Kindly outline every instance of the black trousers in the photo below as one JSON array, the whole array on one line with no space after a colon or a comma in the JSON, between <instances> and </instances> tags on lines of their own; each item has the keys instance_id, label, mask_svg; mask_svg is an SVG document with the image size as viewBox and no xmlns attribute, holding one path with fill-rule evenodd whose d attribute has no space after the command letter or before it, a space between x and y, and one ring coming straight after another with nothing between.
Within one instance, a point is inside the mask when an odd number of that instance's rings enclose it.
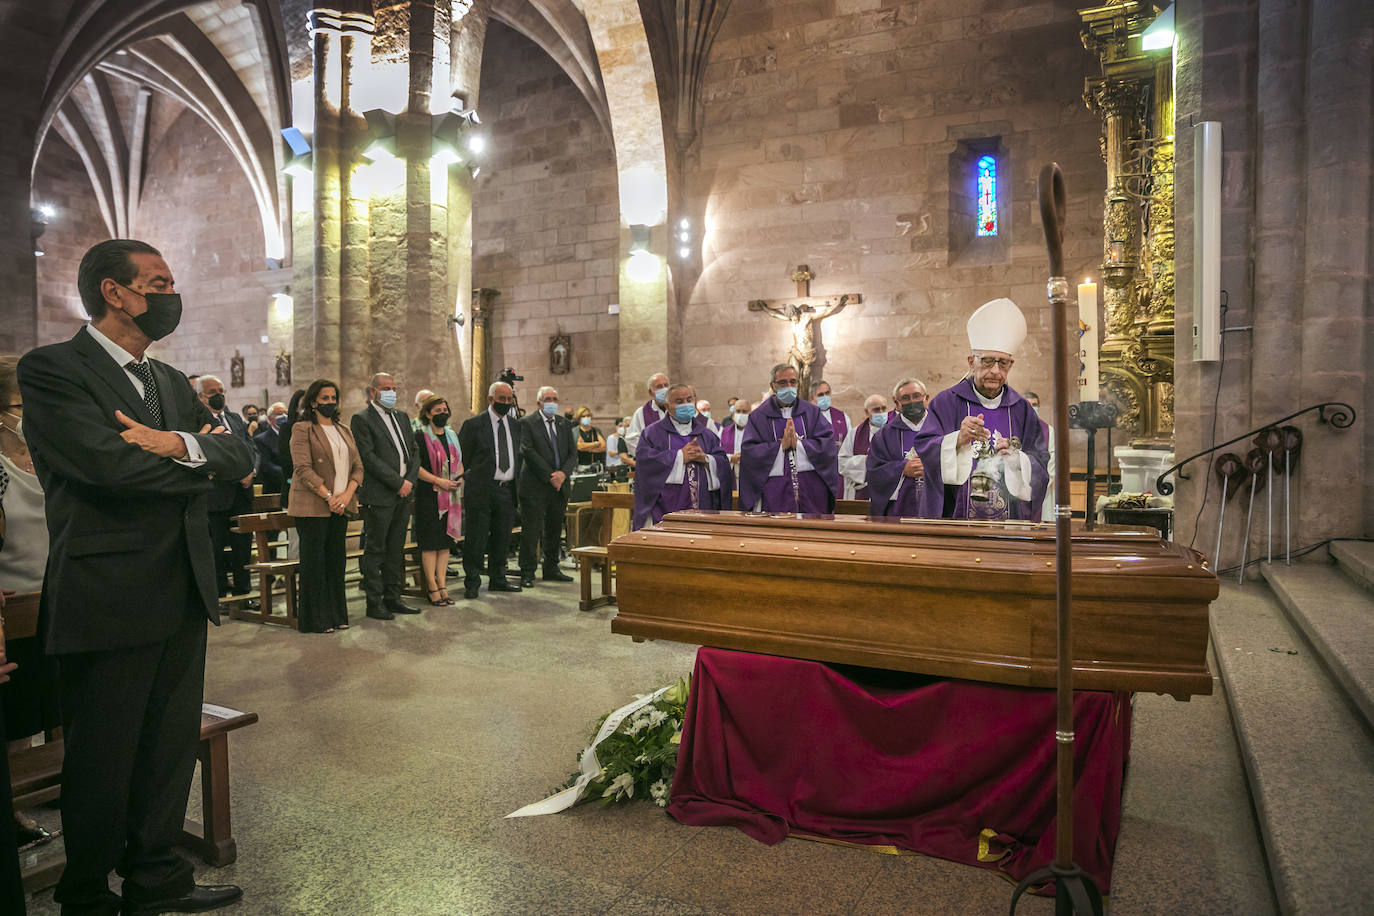
<instances>
[{"instance_id":1,"label":"black trousers","mask_svg":"<svg viewBox=\"0 0 1374 916\"><path fill-rule=\"evenodd\" d=\"M366 534L360 565L362 584L368 611L401 604L405 560L404 547L414 506L414 497L408 497L390 505L365 505L360 508Z\"/></svg>"},{"instance_id":2,"label":"black trousers","mask_svg":"<svg viewBox=\"0 0 1374 916\"><path fill-rule=\"evenodd\" d=\"M300 590L298 606L300 632L319 632L348 622L345 589L346 534L347 518L341 514L332 514L327 517L297 517L295 521L300 543L298 575Z\"/></svg>"},{"instance_id":3,"label":"black trousers","mask_svg":"<svg viewBox=\"0 0 1374 916\"><path fill-rule=\"evenodd\" d=\"M166 640L133 648L66 654L59 661L65 752L61 780L61 808L67 863L54 895L65 913L117 913L120 900L108 888L108 874L113 869L125 878L124 893L127 898L156 899L188 893L194 883L192 864L172 851L182 832L190 784L197 759L206 647L206 619L188 610L186 621ZM199 606L199 600L188 597L188 604Z\"/></svg>"},{"instance_id":4,"label":"black trousers","mask_svg":"<svg viewBox=\"0 0 1374 916\"><path fill-rule=\"evenodd\" d=\"M22 916L26 913L25 898L19 865L15 831L12 827L14 823L8 755L0 753L0 825L5 826L0 831L0 912ZM0 707L0 747L8 739L5 728L3 707Z\"/></svg>"},{"instance_id":5,"label":"black trousers","mask_svg":"<svg viewBox=\"0 0 1374 916\"><path fill-rule=\"evenodd\" d=\"M209 529L215 557L218 587L221 595L230 593L239 594L250 592L250 581L245 566L249 559L251 542L249 534L232 532L233 520L238 512L209 512ZM226 544L229 549L227 556L225 550Z\"/></svg>"},{"instance_id":6,"label":"black trousers","mask_svg":"<svg viewBox=\"0 0 1374 916\"><path fill-rule=\"evenodd\" d=\"M471 587L479 586L484 567L490 570L490 582L504 582L506 578L506 564L509 553L509 542L516 515L513 490L510 486L498 486L492 485L465 499L464 506L465 525L464 558L465 585Z\"/></svg>"},{"instance_id":7,"label":"black trousers","mask_svg":"<svg viewBox=\"0 0 1374 916\"><path fill-rule=\"evenodd\" d=\"M544 572L556 571L560 554L561 535L566 515L567 497L562 491L554 489L545 482L534 483L528 479L523 483L520 510L522 528L519 563L522 576L532 576L538 564L540 550L542 550Z\"/></svg>"}]
</instances>

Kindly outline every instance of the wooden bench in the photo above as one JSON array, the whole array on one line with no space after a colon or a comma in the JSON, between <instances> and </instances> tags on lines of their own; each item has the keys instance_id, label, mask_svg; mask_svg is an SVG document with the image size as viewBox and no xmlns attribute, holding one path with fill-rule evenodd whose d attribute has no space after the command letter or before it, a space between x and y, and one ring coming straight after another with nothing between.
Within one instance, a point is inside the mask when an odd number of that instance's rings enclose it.
<instances>
[{"instance_id":1,"label":"wooden bench","mask_svg":"<svg viewBox=\"0 0 1374 916\"><path fill-rule=\"evenodd\" d=\"M607 552L613 529L613 513L617 510L633 511L633 494L626 492L594 491L591 497L591 507L603 514L597 533L600 541L599 545L576 547L571 552L578 562L580 577L580 610L589 611L602 606L614 605L616 601L613 592L613 569ZM600 573L600 594L592 595L592 574L595 569Z\"/></svg>"}]
</instances>

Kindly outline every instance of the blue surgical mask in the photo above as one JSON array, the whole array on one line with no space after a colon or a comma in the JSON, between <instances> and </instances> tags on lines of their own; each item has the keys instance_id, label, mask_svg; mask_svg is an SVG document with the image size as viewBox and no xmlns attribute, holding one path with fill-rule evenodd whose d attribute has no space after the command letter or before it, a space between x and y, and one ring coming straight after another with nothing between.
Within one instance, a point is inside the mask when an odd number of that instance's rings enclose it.
<instances>
[{"instance_id":1,"label":"blue surgical mask","mask_svg":"<svg viewBox=\"0 0 1374 916\"><path fill-rule=\"evenodd\" d=\"M831 396L829 395L818 396L816 403L818 408L824 411L828 411L831 406Z\"/></svg>"},{"instance_id":2,"label":"blue surgical mask","mask_svg":"<svg viewBox=\"0 0 1374 916\"><path fill-rule=\"evenodd\" d=\"M706 419L709 420L711 419L711 415L710 411L703 411L701 415Z\"/></svg>"},{"instance_id":3,"label":"blue surgical mask","mask_svg":"<svg viewBox=\"0 0 1374 916\"><path fill-rule=\"evenodd\" d=\"M381 390L378 395L378 402L384 407L389 409L394 408L397 402L397 392L394 390Z\"/></svg>"},{"instance_id":4,"label":"blue surgical mask","mask_svg":"<svg viewBox=\"0 0 1374 916\"><path fill-rule=\"evenodd\" d=\"M554 402L544 402L541 407L543 414L547 417L552 418L557 414L559 405L556 401Z\"/></svg>"},{"instance_id":5,"label":"blue surgical mask","mask_svg":"<svg viewBox=\"0 0 1374 916\"><path fill-rule=\"evenodd\" d=\"M776 396L779 402L784 405L791 405L796 401L797 389L794 385L785 387L779 387L776 392Z\"/></svg>"},{"instance_id":6,"label":"blue surgical mask","mask_svg":"<svg viewBox=\"0 0 1374 916\"><path fill-rule=\"evenodd\" d=\"M888 417L887 412L881 412L870 416L870 423L876 428L881 428L886 424Z\"/></svg>"},{"instance_id":7,"label":"blue surgical mask","mask_svg":"<svg viewBox=\"0 0 1374 916\"><path fill-rule=\"evenodd\" d=\"M666 404L667 394L668 388L660 388L654 392L654 399L657 404L662 405Z\"/></svg>"},{"instance_id":8,"label":"blue surgical mask","mask_svg":"<svg viewBox=\"0 0 1374 916\"><path fill-rule=\"evenodd\" d=\"M584 428L591 428L592 420L590 416L583 416L580 420L580 426Z\"/></svg>"},{"instance_id":9,"label":"blue surgical mask","mask_svg":"<svg viewBox=\"0 0 1374 916\"><path fill-rule=\"evenodd\" d=\"M675 406L674 411L674 416L677 421L685 423L691 421L695 415L695 406L691 404L680 404Z\"/></svg>"}]
</instances>

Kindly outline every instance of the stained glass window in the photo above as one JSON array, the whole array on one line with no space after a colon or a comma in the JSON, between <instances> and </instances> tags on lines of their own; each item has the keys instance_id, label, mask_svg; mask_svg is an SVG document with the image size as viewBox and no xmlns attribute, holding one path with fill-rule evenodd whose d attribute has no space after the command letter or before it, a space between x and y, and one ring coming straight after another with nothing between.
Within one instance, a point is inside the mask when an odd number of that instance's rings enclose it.
<instances>
[{"instance_id":1,"label":"stained glass window","mask_svg":"<svg viewBox=\"0 0 1374 916\"><path fill-rule=\"evenodd\" d=\"M977 226L976 235L982 237L998 235L997 216L996 161L992 155L986 155L977 160Z\"/></svg>"}]
</instances>

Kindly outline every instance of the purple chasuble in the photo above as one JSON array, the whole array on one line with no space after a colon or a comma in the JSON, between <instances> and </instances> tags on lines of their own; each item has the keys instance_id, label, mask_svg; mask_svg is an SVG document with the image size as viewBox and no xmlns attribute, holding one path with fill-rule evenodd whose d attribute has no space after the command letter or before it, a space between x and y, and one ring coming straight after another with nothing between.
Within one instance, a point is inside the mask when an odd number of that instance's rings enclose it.
<instances>
[{"instance_id":1,"label":"purple chasuble","mask_svg":"<svg viewBox=\"0 0 1374 916\"><path fill-rule=\"evenodd\" d=\"M870 436L874 428L870 421L866 420L856 428L852 446L854 456L868 455L870 451ZM855 489L855 499L869 499L869 486L865 485Z\"/></svg>"},{"instance_id":2,"label":"purple chasuble","mask_svg":"<svg viewBox=\"0 0 1374 916\"><path fill-rule=\"evenodd\" d=\"M731 421L721 426L721 430L719 437L723 448L727 455L735 453L735 443L737 436L742 436L743 432Z\"/></svg>"},{"instance_id":3,"label":"purple chasuble","mask_svg":"<svg viewBox=\"0 0 1374 916\"><path fill-rule=\"evenodd\" d=\"M927 517L922 515L926 482L924 478L905 478L903 473L907 460L916 454L915 446L919 431L911 429L899 416L876 433L870 444L866 468L870 503L870 516Z\"/></svg>"},{"instance_id":4,"label":"purple chasuble","mask_svg":"<svg viewBox=\"0 0 1374 916\"><path fill-rule=\"evenodd\" d=\"M666 513L694 508L715 510L729 508L729 495L733 489L733 477L728 456L721 447L720 441L703 417L696 416L688 435L679 434L671 418L665 418L644 429L637 446L633 525L636 530L650 524L656 524ZM711 490L708 470L705 465L689 463L685 465L683 482L667 483L679 452L693 437L715 467L720 486L718 490Z\"/></svg>"},{"instance_id":5,"label":"purple chasuble","mask_svg":"<svg viewBox=\"0 0 1374 916\"><path fill-rule=\"evenodd\" d=\"M641 425L642 429L646 429L653 424L666 417L655 410L656 404L654 400L648 400L642 407L640 411L641 417Z\"/></svg>"},{"instance_id":6,"label":"purple chasuble","mask_svg":"<svg viewBox=\"0 0 1374 916\"><path fill-rule=\"evenodd\" d=\"M799 446L805 449L813 470L796 471L791 453L784 453L782 475L770 477L786 422L775 397L769 397L751 412L744 433L739 464L739 508L750 512L761 499L763 512L774 513L830 514L833 510L839 484L838 463L838 446L829 423L812 402L799 400L792 405L792 416L799 438Z\"/></svg>"},{"instance_id":7,"label":"purple chasuble","mask_svg":"<svg viewBox=\"0 0 1374 916\"><path fill-rule=\"evenodd\" d=\"M1039 418L1027 402L1012 388L1005 385L998 408L984 408L975 391L971 379L965 378L933 399L925 422L917 437L916 449L924 465L927 480L921 517L987 520L1038 520L1048 481L1048 451L1044 429ZM988 433L999 432L1003 438L1019 437L1022 450L1029 456L1031 496L1029 501L1013 499L1000 476L986 493L987 499L971 499L971 484L979 474L979 463L976 459L970 478L961 485L945 485L941 471L941 444L947 434L957 431L966 417L982 415Z\"/></svg>"},{"instance_id":8,"label":"purple chasuble","mask_svg":"<svg viewBox=\"0 0 1374 916\"><path fill-rule=\"evenodd\" d=\"M833 438L837 445L843 442L848 431L848 427L845 415L841 410L832 406L821 413L831 425ZM835 475L836 479L834 490L838 498L842 496L844 491L842 474L840 474L837 460Z\"/></svg>"}]
</instances>

